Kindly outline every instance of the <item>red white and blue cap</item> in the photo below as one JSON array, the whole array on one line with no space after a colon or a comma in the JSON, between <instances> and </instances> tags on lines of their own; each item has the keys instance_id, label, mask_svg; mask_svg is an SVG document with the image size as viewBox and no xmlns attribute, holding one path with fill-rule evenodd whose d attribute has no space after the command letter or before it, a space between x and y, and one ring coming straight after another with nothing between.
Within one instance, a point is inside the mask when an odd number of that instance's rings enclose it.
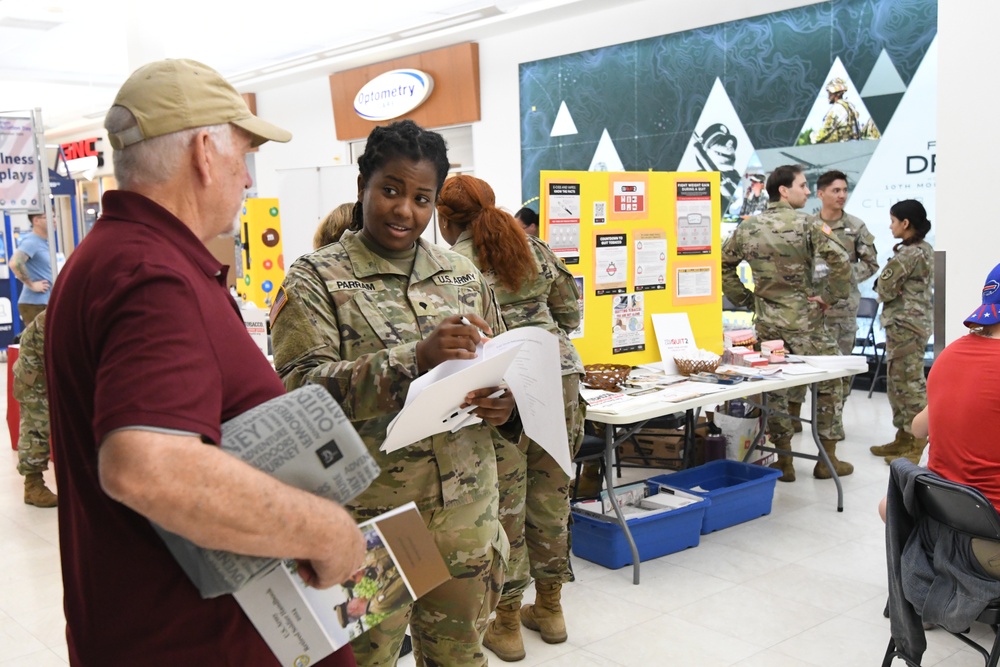
<instances>
[{"instance_id":1,"label":"red white and blue cap","mask_svg":"<svg viewBox=\"0 0 1000 667\"><path fill-rule=\"evenodd\" d=\"M969 327L989 326L1000 322L1000 263L991 272L987 278L982 291L982 305L965 320L964 324Z\"/></svg>"}]
</instances>

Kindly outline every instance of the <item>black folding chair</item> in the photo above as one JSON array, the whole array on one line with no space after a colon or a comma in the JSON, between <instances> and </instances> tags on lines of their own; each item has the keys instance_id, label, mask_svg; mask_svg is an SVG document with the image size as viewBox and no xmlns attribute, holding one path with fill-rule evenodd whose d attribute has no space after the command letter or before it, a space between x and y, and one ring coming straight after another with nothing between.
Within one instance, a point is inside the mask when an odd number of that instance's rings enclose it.
<instances>
[{"instance_id":1,"label":"black folding chair","mask_svg":"<svg viewBox=\"0 0 1000 667\"><path fill-rule=\"evenodd\" d=\"M990 502L981 492L973 487L949 481L932 474L925 474L917 477L915 492L919 512L914 518L919 520L920 516L927 516L946 526L972 537L1000 542L1000 516ZM996 667L1000 658L1000 598L992 600L976 620L991 625L996 635L992 647L989 651L963 633L949 632L982 655L987 667ZM920 667L918 662L897 649L894 640L890 638L882 666L888 667L897 656L912 667Z\"/></svg>"},{"instance_id":2,"label":"black folding chair","mask_svg":"<svg viewBox=\"0 0 1000 667\"><path fill-rule=\"evenodd\" d=\"M884 363L885 343L877 343L874 335L879 305L878 301L873 298L861 297L857 315L857 319L866 319L870 322L866 335L862 338L857 338L855 342L861 342L861 354L867 356L869 345L876 359L876 368L871 380L868 397L872 397L876 381L880 378L885 379L885 375L882 371ZM852 388L859 375L855 375L850 383Z\"/></svg>"}]
</instances>

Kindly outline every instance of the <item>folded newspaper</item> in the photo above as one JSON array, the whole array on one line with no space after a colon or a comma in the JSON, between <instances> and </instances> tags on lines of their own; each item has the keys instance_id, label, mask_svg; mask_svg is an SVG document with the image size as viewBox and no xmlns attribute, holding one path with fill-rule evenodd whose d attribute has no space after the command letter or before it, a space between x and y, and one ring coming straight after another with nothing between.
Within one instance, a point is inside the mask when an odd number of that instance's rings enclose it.
<instances>
[{"instance_id":1,"label":"folded newspaper","mask_svg":"<svg viewBox=\"0 0 1000 667\"><path fill-rule=\"evenodd\" d=\"M381 471L341 408L325 388L317 385L307 385L257 406L223 424L220 447L225 451L288 484L340 503L345 503L364 491ZM204 599L235 592L280 564L278 559L242 555L203 548L153 523L154 527Z\"/></svg>"}]
</instances>

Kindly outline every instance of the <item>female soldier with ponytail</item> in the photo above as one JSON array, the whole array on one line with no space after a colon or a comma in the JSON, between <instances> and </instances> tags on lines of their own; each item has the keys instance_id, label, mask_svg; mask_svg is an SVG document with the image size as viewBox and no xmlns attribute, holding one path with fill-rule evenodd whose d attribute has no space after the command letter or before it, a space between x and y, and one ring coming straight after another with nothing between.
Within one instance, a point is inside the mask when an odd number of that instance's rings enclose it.
<instances>
[{"instance_id":1,"label":"female soldier with ponytail","mask_svg":"<svg viewBox=\"0 0 1000 667\"><path fill-rule=\"evenodd\" d=\"M565 415L570 453L574 457L582 442L585 406L578 393L583 371L582 362L568 336L579 324L578 294L574 278L544 242L526 235L512 216L496 207L494 192L485 181L464 174L445 181L438 202L439 228L453 251L470 258L480 269L493 288L508 329L536 325L559 337ZM525 658L519 624L540 632L543 640L551 644L566 641L567 637L560 601L561 584L574 580L569 557L569 477L538 444L523 436L517 444L500 440L496 441L498 474L500 481L500 516L511 543L510 565L496 617L488 626L483 644L507 662ZM535 580L536 604L521 607L521 597L532 576Z\"/></svg>"},{"instance_id":2,"label":"female soldier with ponytail","mask_svg":"<svg viewBox=\"0 0 1000 667\"><path fill-rule=\"evenodd\" d=\"M924 372L924 349L931 333L932 319L933 248L924 239L931 227L924 206L916 200L902 200L890 208L890 229L895 239L901 240L894 248L894 255L887 263L875 283L875 291L883 305L881 321L886 333L887 393L897 432L894 440L888 444L869 448L873 454L885 457L887 462L903 456L918 461L925 443L916 439L909 429L913 418L926 407L926 386Z\"/></svg>"}]
</instances>

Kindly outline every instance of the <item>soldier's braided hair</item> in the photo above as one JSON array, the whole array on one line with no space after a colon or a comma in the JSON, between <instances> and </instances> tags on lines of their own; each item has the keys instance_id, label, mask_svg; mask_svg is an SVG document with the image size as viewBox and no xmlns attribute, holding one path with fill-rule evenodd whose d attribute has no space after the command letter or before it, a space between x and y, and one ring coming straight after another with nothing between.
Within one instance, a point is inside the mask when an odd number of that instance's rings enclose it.
<instances>
[{"instance_id":1,"label":"soldier's braided hair","mask_svg":"<svg viewBox=\"0 0 1000 667\"><path fill-rule=\"evenodd\" d=\"M890 214L900 221L905 220L909 222L910 228L914 231L914 235L909 238L902 241L902 245L909 245L917 243L923 240L931 228L931 223L927 217L927 213L925 207L917 200L909 199L899 201L890 208Z\"/></svg>"},{"instance_id":2,"label":"soldier's braided hair","mask_svg":"<svg viewBox=\"0 0 1000 667\"><path fill-rule=\"evenodd\" d=\"M373 174L393 159L403 158L416 162L427 160L433 164L437 174L437 196L446 178L450 167L446 144L440 134L422 128L409 119L374 128L368 137L365 149L358 161L360 175L366 184ZM351 229L357 231L363 227L363 214L361 198L354 206Z\"/></svg>"}]
</instances>

